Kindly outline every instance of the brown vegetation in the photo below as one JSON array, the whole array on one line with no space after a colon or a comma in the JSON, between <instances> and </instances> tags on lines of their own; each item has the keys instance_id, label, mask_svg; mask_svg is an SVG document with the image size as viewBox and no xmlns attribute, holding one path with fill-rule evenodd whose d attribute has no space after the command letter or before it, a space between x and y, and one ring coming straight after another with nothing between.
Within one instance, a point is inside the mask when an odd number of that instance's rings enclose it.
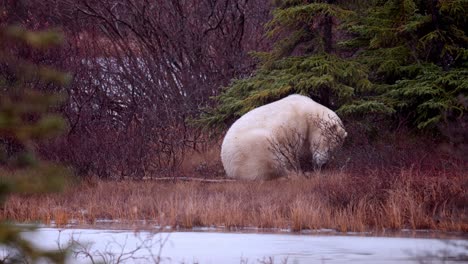
<instances>
[{"instance_id":1,"label":"brown vegetation","mask_svg":"<svg viewBox=\"0 0 468 264\"><path fill-rule=\"evenodd\" d=\"M128 0L108 1L78 0L48 1L8 1L0 2L0 26L7 24L18 24L30 30L35 30L59 27L65 36L65 42L62 48L43 54L29 48L13 45L8 47L16 57L69 72L73 77L68 87L61 87L31 83L31 89L60 92L66 95L67 101L57 111L65 117L69 125L66 135L39 147L40 154L46 159L59 161L73 167L79 175L96 175L101 178L120 179L126 177L140 178L151 175L169 176L182 165L186 152L199 151L207 141L201 131L190 126L188 121L199 116L203 108L213 103L210 97L219 94L222 87L227 85L231 79L248 75L255 67L255 59L248 54L251 50L265 50L270 45L264 34L263 24L268 21L271 4L267 1L236 1L224 0L216 1L192 0L183 2L162 0L150 1L132 1ZM0 77L10 81L17 78L10 68L18 62L14 61L0 65Z\"/></svg>"},{"instance_id":2,"label":"brown vegetation","mask_svg":"<svg viewBox=\"0 0 468 264\"><path fill-rule=\"evenodd\" d=\"M14 196L8 199L1 211L1 218L19 221L40 221L49 224L53 219L59 226L75 220L82 224L93 224L98 219L143 220L152 220L158 224L184 228L190 228L196 226L224 226L228 228L256 227L265 228L290 228L294 231L305 229L330 228L340 231L399 230L404 228L415 229L432 229L448 231L468 231L467 191L467 175L463 173L449 173L437 172L423 175L416 170L400 170L396 173L369 171L363 174L349 174L335 171L312 173L309 178L300 177L282 180L259 182L231 182L219 183L140 181L88 181L76 186L70 186L66 192L61 194L34 195L26 197Z\"/></svg>"},{"instance_id":3,"label":"brown vegetation","mask_svg":"<svg viewBox=\"0 0 468 264\"><path fill-rule=\"evenodd\" d=\"M263 24L269 19L270 1L211 1L191 0L181 7L178 1L96 1L90 0L68 1L7 1L0 3L0 26L15 23L32 30L60 27L66 37L65 47L43 54L21 46L5 44L16 57L0 65L0 78L14 82L17 77L11 66L24 60L69 71L73 76L70 86L63 88L51 84L27 83L33 89L65 93L68 98L64 105L55 110L67 119L69 127L65 136L36 147L44 159L61 161L70 166L80 175L119 180L131 178L182 176L223 179L224 173L219 160L219 145L212 146L211 131L203 132L190 126L189 120L202 112L203 107L211 104L210 96L216 95L232 79L249 75L255 67L255 60L247 54L252 50L263 50L271 44L264 37ZM103 181L92 178L83 183L72 186L63 194L11 196L0 210L0 219L63 224L75 219L83 223L93 223L98 219L153 220L160 224L183 227L216 225L232 228L249 226L290 228L294 230L321 228L355 231L410 228L468 231L467 203L466 132L446 130L446 136L456 139L453 145L444 145L429 137L413 136L398 124L388 129L385 123L370 115L364 121L344 122L349 135L333 161L323 171L311 173L309 177L263 182L228 182L222 183L139 181ZM450 157L454 152L466 161ZM16 147L6 142L7 147Z\"/></svg>"}]
</instances>

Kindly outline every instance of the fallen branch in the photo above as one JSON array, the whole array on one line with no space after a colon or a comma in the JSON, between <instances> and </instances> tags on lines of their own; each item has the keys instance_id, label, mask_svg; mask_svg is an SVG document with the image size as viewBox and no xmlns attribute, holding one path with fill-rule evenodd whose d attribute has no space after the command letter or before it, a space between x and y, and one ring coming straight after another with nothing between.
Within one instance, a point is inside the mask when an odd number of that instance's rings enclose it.
<instances>
[{"instance_id":1,"label":"fallen branch","mask_svg":"<svg viewBox=\"0 0 468 264\"><path fill-rule=\"evenodd\" d=\"M231 182L235 182L238 180L230 179L208 179L204 178L186 177L144 177L140 179L137 180L150 181L171 181L175 182L180 181L191 181L198 182L217 183ZM128 177L123 178L126 180L132 180L135 178Z\"/></svg>"}]
</instances>

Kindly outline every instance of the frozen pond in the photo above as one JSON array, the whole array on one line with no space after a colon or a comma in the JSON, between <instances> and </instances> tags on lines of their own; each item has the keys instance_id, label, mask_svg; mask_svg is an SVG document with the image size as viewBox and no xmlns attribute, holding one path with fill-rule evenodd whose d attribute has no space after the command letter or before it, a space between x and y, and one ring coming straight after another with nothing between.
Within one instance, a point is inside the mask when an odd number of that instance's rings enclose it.
<instances>
[{"instance_id":1,"label":"frozen pond","mask_svg":"<svg viewBox=\"0 0 468 264\"><path fill-rule=\"evenodd\" d=\"M128 231L87 229L69 229L41 228L35 233L25 233L26 237L43 248L56 248L67 244L72 239L78 242L74 252L85 251L92 254L96 261L115 263L119 256L124 259L124 263L154 263L159 260L164 263L298 263L461 263L456 259L464 255L466 262L468 242L462 239L444 240L424 238L406 238L384 237L306 235L247 233L176 232L166 233L134 232ZM91 263L82 253L72 259L72 263Z\"/></svg>"}]
</instances>

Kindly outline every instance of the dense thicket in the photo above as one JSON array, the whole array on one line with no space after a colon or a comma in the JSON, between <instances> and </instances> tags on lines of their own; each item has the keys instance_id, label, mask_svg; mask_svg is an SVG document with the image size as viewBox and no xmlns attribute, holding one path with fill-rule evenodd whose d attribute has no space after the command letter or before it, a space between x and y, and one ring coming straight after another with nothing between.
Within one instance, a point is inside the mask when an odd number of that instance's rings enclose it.
<instances>
[{"instance_id":1,"label":"dense thicket","mask_svg":"<svg viewBox=\"0 0 468 264\"><path fill-rule=\"evenodd\" d=\"M42 52L20 45L8 45L8 52L34 62L70 71L71 81L67 87L30 80L25 84L34 90L60 92L67 98L64 104L54 110L64 115L69 125L66 135L36 146L43 157L67 162L80 174L107 177L143 176L169 174L179 167L187 151L197 151L204 147L210 133L191 126L194 119L204 125L223 127L251 109L293 93L305 94L338 112L352 129L351 121L366 126L367 131L376 131L383 123L429 131L438 128L456 144L466 147L466 122L467 62L466 1L458 0L377 0L371 1L337 0L316 1L294 0L261 1L205 0L174 1L114 0L97 1L93 0L8 0L0 2L0 25L19 24L32 31L59 27L66 39L63 47ZM0 65L0 78L10 80L15 78L10 69L14 61Z\"/></svg>"},{"instance_id":2,"label":"dense thicket","mask_svg":"<svg viewBox=\"0 0 468 264\"><path fill-rule=\"evenodd\" d=\"M217 125L227 123L253 108L293 93L305 94L348 117L384 115L385 119L398 121L397 123L422 129L431 129L450 120L461 123L467 107L464 98L468 91L467 34L466 12L468 8L466 1L430 1L390 0L359 3L352 1L279 1L272 18L268 24L269 34L282 37L270 52L257 54L262 60L260 66L252 77L233 81L217 99L219 105L202 117L202 122L209 125Z\"/></svg>"},{"instance_id":3,"label":"dense thicket","mask_svg":"<svg viewBox=\"0 0 468 264\"><path fill-rule=\"evenodd\" d=\"M150 1L116 0L99 1L85 0L74 1L69 0L41 1L1 1L0 23L18 23L32 30L59 26L66 37L65 47L45 54L37 54L29 49L17 46L10 48L17 54L22 54L34 61L56 66L71 73L73 78L68 88L60 88L44 85L37 89L50 90L59 90L66 93L68 99L60 110L65 116L70 126L67 135L41 148L42 154L50 158L64 161L72 165L81 174L95 174L101 177L141 176L170 173L179 166L186 150L199 149L206 141L200 131L188 127L185 121L200 114L200 107L211 104L209 97L219 94L219 87L226 85L231 78L245 76L253 70L254 60L248 55L249 51L267 46L262 27L269 17L269 3L254 3L250 1L209 0L171 1L162 0ZM8 78L10 74L7 70L0 70L0 74Z\"/></svg>"}]
</instances>

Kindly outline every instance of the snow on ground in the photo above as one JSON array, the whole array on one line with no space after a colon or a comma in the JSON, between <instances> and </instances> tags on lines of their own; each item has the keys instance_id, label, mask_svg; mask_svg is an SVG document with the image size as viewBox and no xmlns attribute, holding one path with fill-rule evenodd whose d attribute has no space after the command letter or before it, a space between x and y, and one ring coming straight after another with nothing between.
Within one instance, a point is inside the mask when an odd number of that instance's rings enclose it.
<instances>
[{"instance_id":1,"label":"snow on ground","mask_svg":"<svg viewBox=\"0 0 468 264\"><path fill-rule=\"evenodd\" d=\"M136 232L117 230L40 228L35 233L25 233L25 237L29 239L42 248L57 248L59 244L63 247L72 239L78 243L73 250L91 253L97 261L116 263L119 256L124 263L156 263L159 259L163 263L199 263L203 264L218 263L350 263L446 263L455 262L457 257L467 254L468 244L466 240L458 239L444 240L424 238L412 238L310 235L246 233L175 232L167 233ZM72 259L72 263L91 263L82 253Z\"/></svg>"}]
</instances>

